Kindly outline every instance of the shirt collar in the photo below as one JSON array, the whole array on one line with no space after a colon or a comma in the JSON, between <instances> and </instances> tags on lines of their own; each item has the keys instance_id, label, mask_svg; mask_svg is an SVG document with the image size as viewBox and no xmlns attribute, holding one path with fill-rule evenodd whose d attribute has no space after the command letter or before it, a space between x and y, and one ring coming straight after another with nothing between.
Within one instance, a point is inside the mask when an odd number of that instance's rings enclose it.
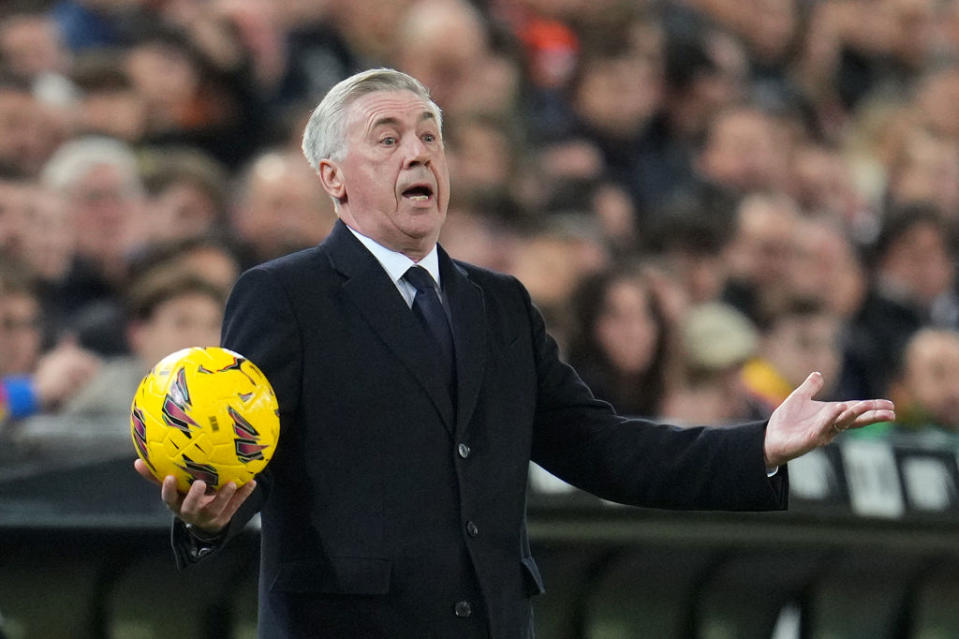
<instances>
[{"instance_id":1,"label":"shirt collar","mask_svg":"<svg viewBox=\"0 0 959 639\"><path fill-rule=\"evenodd\" d=\"M438 252L435 244L431 250L421 261L415 262L405 255L387 248L370 238L364 235L347 225L347 227L360 242L371 252L387 273L393 282L397 284L411 266L416 265L424 267L436 281L439 287L441 283L439 269Z\"/></svg>"}]
</instances>

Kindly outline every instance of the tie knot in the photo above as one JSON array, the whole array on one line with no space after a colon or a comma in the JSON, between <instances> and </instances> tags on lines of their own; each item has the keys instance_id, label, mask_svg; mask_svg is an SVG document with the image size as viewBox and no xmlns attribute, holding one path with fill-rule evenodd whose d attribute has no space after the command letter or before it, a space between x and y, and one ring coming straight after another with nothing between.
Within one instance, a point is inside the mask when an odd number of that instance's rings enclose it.
<instances>
[{"instance_id":1,"label":"tie knot","mask_svg":"<svg viewBox=\"0 0 959 639\"><path fill-rule=\"evenodd\" d=\"M420 293L428 292L436 289L436 283L431 274L424 268L420 266L412 266L406 272L404 276L407 281Z\"/></svg>"}]
</instances>

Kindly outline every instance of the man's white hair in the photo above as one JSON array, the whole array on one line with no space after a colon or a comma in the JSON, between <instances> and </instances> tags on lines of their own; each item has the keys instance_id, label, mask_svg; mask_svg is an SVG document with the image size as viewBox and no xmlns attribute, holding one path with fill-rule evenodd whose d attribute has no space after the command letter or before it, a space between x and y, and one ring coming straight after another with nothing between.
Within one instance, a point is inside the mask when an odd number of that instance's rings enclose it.
<instances>
[{"instance_id":1,"label":"man's white hair","mask_svg":"<svg viewBox=\"0 0 959 639\"><path fill-rule=\"evenodd\" d=\"M350 104L363 95L379 91L410 91L425 101L436 118L438 127L442 132L442 119L441 110L430 97L428 90L423 84L414 78L397 70L386 68L375 68L352 75L333 86L313 112L305 128L302 144L304 154L314 170L319 170L319 165L322 160L327 159L338 161L345 155L346 113Z\"/></svg>"},{"instance_id":2,"label":"man's white hair","mask_svg":"<svg viewBox=\"0 0 959 639\"><path fill-rule=\"evenodd\" d=\"M115 168L123 178L126 186L131 194L139 196L144 192L136 156L127 144L116 139L103 136L88 136L63 143L47 162L41 171L41 182L47 187L59 192L66 192L86 176L93 168L105 165Z\"/></svg>"}]
</instances>

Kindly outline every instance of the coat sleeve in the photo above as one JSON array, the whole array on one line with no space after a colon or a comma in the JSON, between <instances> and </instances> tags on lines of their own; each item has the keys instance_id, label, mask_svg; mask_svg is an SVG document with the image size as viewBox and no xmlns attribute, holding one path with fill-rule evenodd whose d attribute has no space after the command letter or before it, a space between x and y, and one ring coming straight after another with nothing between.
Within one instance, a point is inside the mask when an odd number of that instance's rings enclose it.
<instances>
[{"instance_id":1,"label":"coat sleeve","mask_svg":"<svg viewBox=\"0 0 959 639\"><path fill-rule=\"evenodd\" d=\"M681 509L752 510L784 509L787 505L788 485L786 469L782 468L772 477L767 476L763 454L765 423L759 422L720 428L680 428L643 419L632 419L619 416L610 405L597 399L572 368L560 360L556 343L547 333L543 319L523 289L523 296L530 329L537 381L537 391L531 459L547 470L571 484L605 499L635 506Z\"/></svg>"},{"instance_id":2,"label":"coat sleeve","mask_svg":"<svg viewBox=\"0 0 959 639\"><path fill-rule=\"evenodd\" d=\"M231 521L224 533L213 540L203 541L197 539L187 531L182 521L175 520L172 529L172 544L177 565L181 567L198 561L218 550L237 534L260 509L268 497L272 484L272 469L286 454L286 444L293 439L289 433L299 401L302 360L300 328L290 300L278 279L268 268L258 267L243 274L237 282L227 302L221 337L221 346L234 351L247 358L261 369L273 387L278 399L281 425L279 443L269 466L256 477L257 487Z\"/></svg>"}]
</instances>

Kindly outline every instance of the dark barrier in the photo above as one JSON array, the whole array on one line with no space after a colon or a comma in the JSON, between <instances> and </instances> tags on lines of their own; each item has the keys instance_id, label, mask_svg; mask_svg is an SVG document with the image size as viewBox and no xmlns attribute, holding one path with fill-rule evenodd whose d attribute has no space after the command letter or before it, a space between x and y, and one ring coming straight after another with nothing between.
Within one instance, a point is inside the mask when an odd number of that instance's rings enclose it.
<instances>
[{"instance_id":1,"label":"dark barrier","mask_svg":"<svg viewBox=\"0 0 959 639\"><path fill-rule=\"evenodd\" d=\"M531 468L529 506L531 539L549 591L535 601L538 636L547 639L614 639L640 637L730 639L958 637L959 629L959 507L957 455L952 450L849 439L790 463L793 502L789 512L769 514L681 513L630 508L604 502L560 482L535 467ZM169 518L153 487L134 475L130 443L121 437L97 442L61 436L54 441L20 440L15 456L0 462L0 624L9 639L159 638L249 638L255 635L257 532L253 526L218 556L181 574L174 569L168 543Z\"/></svg>"}]
</instances>

